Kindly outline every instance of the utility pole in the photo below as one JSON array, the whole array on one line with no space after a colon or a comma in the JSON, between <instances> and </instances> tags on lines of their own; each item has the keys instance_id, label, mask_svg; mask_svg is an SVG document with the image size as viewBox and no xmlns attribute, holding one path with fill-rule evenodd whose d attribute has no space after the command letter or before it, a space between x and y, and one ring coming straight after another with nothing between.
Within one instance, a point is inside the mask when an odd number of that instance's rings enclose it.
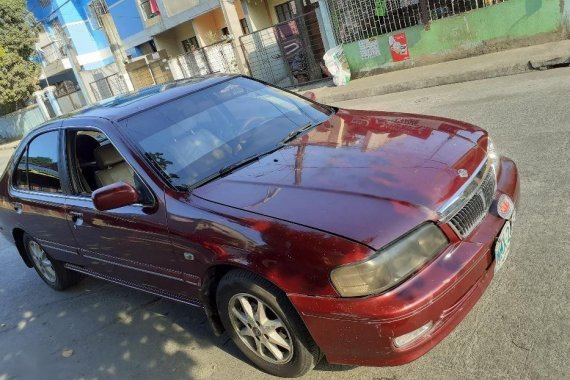
<instances>
[{"instance_id":1,"label":"utility pole","mask_svg":"<svg viewBox=\"0 0 570 380\"><path fill-rule=\"evenodd\" d=\"M63 43L66 53L70 60L70 64L73 72L76 78L81 91L84 95L87 104L91 104L95 102L91 97L89 92L80 73L81 64L79 64L75 50L71 43L71 38L64 32L62 36L64 40Z\"/></svg>"},{"instance_id":2,"label":"utility pole","mask_svg":"<svg viewBox=\"0 0 570 380\"><path fill-rule=\"evenodd\" d=\"M58 27L54 34L58 37L54 42L61 43L70 62L71 68L73 72L81 91L83 94L87 104L93 103L89 92L80 73L81 66L78 62L75 50L71 43L71 39L63 29L64 28ZM54 14L59 11L67 4L71 2L71 0L67 0L61 4L48 15L42 19L38 20L35 25L42 23Z\"/></svg>"},{"instance_id":3,"label":"utility pole","mask_svg":"<svg viewBox=\"0 0 570 380\"><path fill-rule=\"evenodd\" d=\"M239 0L219 0L226 24L230 33L233 37L232 45L236 59L236 63L239 71L244 74L248 74L248 66L245 64L246 60L243 50L241 49L239 37L243 35L239 17L236 10L235 1L241 1Z\"/></svg>"},{"instance_id":4,"label":"utility pole","mask_svg":"<svg viewBox=\"0 0 570 380\"><path fill-rule=\"evenodd\" d=\"M127 91L133 91L134 89L127 71L125 65L127 58L122 47L121 39L119 35L112 17L104 0L101 0L101 7L96 10L100 13L96 15L100 21L101 27L106 37L108 42L120 75L127 87Z\"/></svg>"}]
</instances>

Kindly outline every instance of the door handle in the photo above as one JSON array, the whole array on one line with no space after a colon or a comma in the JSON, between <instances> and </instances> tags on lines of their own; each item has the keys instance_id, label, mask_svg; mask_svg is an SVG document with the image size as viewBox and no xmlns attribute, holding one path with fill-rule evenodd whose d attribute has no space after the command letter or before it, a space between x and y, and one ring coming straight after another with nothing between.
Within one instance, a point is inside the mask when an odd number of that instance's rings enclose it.
<instances>
[{"instance_id":1,"label":"door handle","mask_svg":"<svg viewBox=\"0 0 570 380\"><path fill-rule=\"evenodd\" d=\"M18 202L14 202L13 205L13 207L17 214L21 214L23 209L23 207L22 203Z\"/></svg>"},{"instance_id":2,"label":"door handle","mask_svg":"<svg viewBox=\"0 0 570 380\"><path fill-rule=\"evenodd\" d=\"M74 228L77 228L77 226L81 226L83 223L83 214L78 212L70 212L71 220L72 220L74 224Z\"/></svg>"}]
</instances>

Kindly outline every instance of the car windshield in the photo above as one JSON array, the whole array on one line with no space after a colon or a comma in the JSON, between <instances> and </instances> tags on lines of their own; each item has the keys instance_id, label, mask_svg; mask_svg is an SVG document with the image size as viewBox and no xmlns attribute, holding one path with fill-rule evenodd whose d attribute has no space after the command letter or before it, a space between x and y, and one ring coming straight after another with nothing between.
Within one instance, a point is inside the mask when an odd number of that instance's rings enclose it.
<instances>
[{"instance_id":1,"label":"car windshield","mask_svg":"<svg viewBox=\"0 0 570 380\"><path fill-rule=\"evenodd\" d=\"M146 157L175 187L183 189L195 187L217 175L226 168L256 156L278 149L283 141L300 129L320 124L330 118L331 110L288 92L242 77L237 77L183 97L144 111L121 121L122 130L135 142Z\"/></svg>"}]
</instances>

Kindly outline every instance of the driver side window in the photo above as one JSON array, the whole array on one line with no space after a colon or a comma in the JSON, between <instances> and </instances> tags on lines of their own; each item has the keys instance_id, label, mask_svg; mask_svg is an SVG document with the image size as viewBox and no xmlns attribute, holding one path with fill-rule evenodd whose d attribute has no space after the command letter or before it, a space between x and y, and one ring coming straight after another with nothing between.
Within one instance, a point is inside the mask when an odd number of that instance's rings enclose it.
<instances>
[{"instance_id":1,"label":"driver side window","mask_svg":"<svg viewBox=\"0 0 570 380\"><path fill-rule=\"evenodd\" d=\"M72 130L67 133L69 163L74 186L74 192L78 195L90 196L93 191L102 187L118 182L125 182L136 188L141 195L140 202L144 204L152 203L152 197L147 187L106 136L102 132L91 130Z\"/></svg>"}]
</instances>

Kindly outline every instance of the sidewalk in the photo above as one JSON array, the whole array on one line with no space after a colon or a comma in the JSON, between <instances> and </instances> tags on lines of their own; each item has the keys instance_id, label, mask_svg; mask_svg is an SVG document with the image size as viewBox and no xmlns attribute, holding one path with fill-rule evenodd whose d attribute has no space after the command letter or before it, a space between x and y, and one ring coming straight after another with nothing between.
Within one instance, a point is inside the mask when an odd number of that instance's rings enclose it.
<instances>
[{"instance_id":1,"label":"sidewalk","mask_svg":"<svg viewBox=\"0 0 570 380\"><path fill-rule=\"evenodd\" d=\"M316 88L311 90L317 95L318 102L331 103L355 99L456 83L519 74L544 67L570 62L570 39L533 46L509 50L463 59L386 73L354 80L350 82L347 86L335 87L331 84L325 87Z\"/></svg>"},{"instance_id":2,"label":"sidewalk","mask_svg":"<svg viewBox=\"0 0 570 380\"><path fill-rule=\"evenodd\" d=\"M17 140L8 143L0 144L0 151L3 150L8 150L13 151L18 145L20 141L21 140Z\"/></svg>"}]
</instances>

